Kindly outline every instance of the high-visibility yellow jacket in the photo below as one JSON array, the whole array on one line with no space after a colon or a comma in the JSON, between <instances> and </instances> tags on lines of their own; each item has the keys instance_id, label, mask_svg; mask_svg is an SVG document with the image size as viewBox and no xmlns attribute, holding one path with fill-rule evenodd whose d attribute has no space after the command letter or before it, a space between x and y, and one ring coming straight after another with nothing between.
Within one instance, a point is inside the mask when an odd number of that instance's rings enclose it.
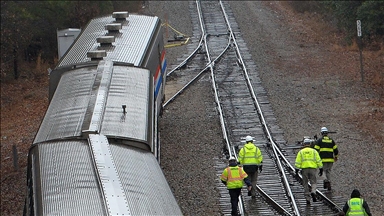
<instances>
[{"instance_id":1,"label":"high-visibility yellow jacket","mask_svg":"<svg viewBox=\"0 0 384 216\"><path fill-rule=\"evenodd\" d=\"M313 168L322 168L323 166L321 159L318 152L314 149L309 147L305 147L305 148L299 151L297 155L295 163L295 167L298 169Z\"/></svg>"},{"instance_id":2,"label":"high-visibility yellow jacket","mask_svg":"<svg viewBox=\"0 0 384 216\"><path fill-rule=\"evenodd\" d=\"M259 165L262 163L263 157L261 152L260 149L251 142L249 142L244 145L244 146L239 152L239 163L242 165Z\"/></svg>"},{"instance_id":3,"label":"high-visibility yellow jacket","mask_svg":"<svg viewBox=\"0 0 384 216\"><path fill-rule=\"evenodd\" d=\"M223 172L222 173L221 178L220 176L221 181L226 182L226 185L228 189L231 189L242 188L244 179L248 177L247 173L244 171L242 167L236 166L230 166L226 168L225 168Z\"/></svg>"},{"instance_id":4,"label":"high-visibility yellow jacket","mask_svg":"<svg viewBox=\"0 0 384 216\"><path fill-rule=\"evenodd\" d=\"M359 198L351 198L348 202L349 209L348 210L346 214L348 216L365 216L369 215L365 212L365 210L363 206L363 199Z\"/></svg>"}]
</instances>

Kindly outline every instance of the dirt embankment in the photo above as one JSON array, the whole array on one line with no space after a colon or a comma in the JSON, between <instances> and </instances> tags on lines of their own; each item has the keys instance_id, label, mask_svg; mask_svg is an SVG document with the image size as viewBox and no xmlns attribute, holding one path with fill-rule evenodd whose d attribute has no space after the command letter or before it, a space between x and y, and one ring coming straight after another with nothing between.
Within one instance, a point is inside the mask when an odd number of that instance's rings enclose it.
<instances>
[{"instance_id":1,"label":"dirt embankment","mask_svg":"<svg viewBox=\"0 0 384 216\"><path fill-rule=\"evenodd\" d=\"M318 15L312 14L298 14L291 10L286 2L260 2L272 11L267 14L275 16L280 25L284 25L288 32L270 31L282 38L286 32L295 37L286 38L285 44L293 43L291 51L275 49L272 45L279 41L272 41L271 37L263 37L264 42L254 42L255 49L251 49L255 35L255 28L249 29L249 33L244 32L244 38L249 45L248 49L255 50L262 48L266 44L270 44L267 50L261 50L269 61L264 63L274 68L274 74L262 74L266 87L269 91L271 102L277 104L275 112L287 136L287 141L291 142L304 135L312 135L313 130L317 132L326 120L332 119L330 123L331 127L340 131L336 140L340 141L342 156L340 164L335 167L335 172L340 172L340 178L348 178L352 175L361 177L367 183L364 193L377 215L382 208L383 192L370 187L374 182L376 189L383 184L382 179L377 179L377 173L382 173L382 167L372 170L369 164L377 163L369 158L375 158L382 161L383 145L384 100L383 77L384 59L383 48L378 51L363 50L364 61L365 83L360 82L359 54L357 46L346 47L342 46L342 40L336 31L331 31ZM48 106L48 78L46 74L46 68L30 73L36 70L36 66L27 65L20 68L32 76L22 77L18 80L2 81L1 90L1 215L21 215L26 191L26 170L28 150L31 144ZM304 114L308 113L309 118L312 122L307 125L300 125L304 119L293 120L292 116L286 116L293 110L303 110ZM242 13L236 21L250 21L257 24L257 17L251 17L252 13ZM163 14L158 14L161 18L167 9L177 3L170 1L160 3L159 10ZM326 100L331 107L331 111L327 112L319 111L317 104L321 103ZM12 149L14 145L17 150L19 171L14 169ZM357 174L349 174L342 171L352 169L355 163L361 172ZM358 145L370 146L370 142L375 143L375 147L364 148L362 152L354 154L350 151L360 152L362 146L354 146L354 141ZM169 20L174 27L179 28L176 20ZM341 180L338 186L348 184L349 180ZM351 193L346 191L336 189L336 193ZM277 23L264 23L266 27ZM257 56L257 52L253 51L252 56ZM331 87L321 89L321 85ZM179 11L173 11L174 15ZM370 157L360 157L366 155Z\"/></svg>"}]
</instances>

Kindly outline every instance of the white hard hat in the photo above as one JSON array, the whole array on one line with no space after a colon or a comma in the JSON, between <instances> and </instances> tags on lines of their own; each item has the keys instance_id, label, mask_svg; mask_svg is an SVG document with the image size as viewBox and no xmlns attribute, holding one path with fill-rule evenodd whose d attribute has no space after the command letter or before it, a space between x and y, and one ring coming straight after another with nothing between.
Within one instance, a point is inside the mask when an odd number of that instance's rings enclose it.
<instances>
[{"instance_id":1,"label":"white hard hat","mask_svg":"<svg viewBox=\"0 0 384 216\"><path fill-rule=\"evenodd\" d=\"M248 135L247 137L246 135L245 141L247 142L252 141L253 143L253 138L252 137Z\"/></svg>"},{"instance_id":2,"label":"white hard hat","mask_svg":"<svg viewBox=\"0 0 384 216\"><path fill-rule=\"evenodd\" d=\"M312 140L307 138L303 140L303 144L309 144L313 141Z\"/></svg>"},{"instance_id":3,"label":"white hard hat","mask_svg":"<svg viewBox=\"0 0 384 216\"><path fill-rule=\"evenodd\" d=\"M321 133L328 133L328 129L326 127L322 127L321 129Z\"/></svg>"},{"instance_id":4,"label":"white hard hat","mask_svg":"<svg viewBox=\"0 0 384 216\"><path fill-rule=\"evenodd\" d=\"M236 161L236 158L232 156L231 156L228 161Z\"/></svg>"}]
</instances>

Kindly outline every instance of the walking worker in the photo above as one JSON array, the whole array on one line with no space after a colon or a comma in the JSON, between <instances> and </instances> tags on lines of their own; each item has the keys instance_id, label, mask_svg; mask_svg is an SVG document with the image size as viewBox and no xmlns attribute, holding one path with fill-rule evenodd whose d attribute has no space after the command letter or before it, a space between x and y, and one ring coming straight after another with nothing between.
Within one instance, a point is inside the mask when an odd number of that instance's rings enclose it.
<instances>
[{"instance_id":1,"label":"walking worker","mask_svg":"<svg viewBox=\"0 0 384 216\"><path fill-rule=\"evenodd\" d=\"M306 204L310 204L310 196L312 197L312 201L315 202L317 201L316 196L316 190L317 186L316 182L317 180L316 176L317 172L317 168L319 168L319 175L322 176L323 172L323 165L319 153L314 149L310 147L312 141L308 139L304 139L304 148L299 151L296 157L295 164L295 171L297 176L299 171L301 168L301 172L303 181L304 191L306 202ZM308 182L312 183L311 184L311 192L309 189Z\"/></svg>"},{"instance_id":2,"label":"walking worker","mask_svg":"<svg viewBox=\"0 0 384 216\"><path fill-rule=\"evenodd\" d=\"M255 185L256 186L258 175L258 169L261 173L262 169L262 164L263 158L262 154L260 150L257 146L253 144L253 138L247 135L245 139L246 143L243 148L240 149L239 154L239 161L240 165L242 165L245 172L247 173L251 180L252 186L253 186L250 194L247 194L252 196L252 199L256 197Z\"/></svg>"},{"instance_id":3,"label":"walking worker","mask_svg":"<svg viewBox=\"0 0 384 216\"><path fill-rule=\"evenodd\" d=\"M333 164L333 163L337 161L339 152L336 144L335 141L328 136L328 130L326 127L322 127L321 130L322 137L317 140L315 145L314 147L319 153L323 163L323 167L325 174L326 179L325 177L323 184L324 189L332 190L331 189L331 172Z\"/></svg>"},{"instance_id":4,"label":"walking worker","mask_svg":"<svg viewBox=\"0 0 384 216\"><path fill-rule=\"evenodd\" d=\"M359 190L355 189L354 189L351 194L351 199L349 199L346 203L343 208L343 212L342 213L338 215L357 216L372 216L368 205L366 201L362 199Z\"/></svg>"},{"instance_id":5,"label":"walking worker","mask_svg":"<svg viewBox=\"0 0 384 216\"><path fill-rule=\"evenodd\" d=\"M230 195L232 210L231 212L232 216L237 216L238 214L238 207L239 197L241 193L241 190L243 186L243 181L245 182L248 187L248 191L252 190L252 186L247 174L243 169L243 168L239 166L235 157L230 157L229 160L229 166L224 169L220 178L222 182L222 183L226 185Z\"/></svg>"}]
</instances>

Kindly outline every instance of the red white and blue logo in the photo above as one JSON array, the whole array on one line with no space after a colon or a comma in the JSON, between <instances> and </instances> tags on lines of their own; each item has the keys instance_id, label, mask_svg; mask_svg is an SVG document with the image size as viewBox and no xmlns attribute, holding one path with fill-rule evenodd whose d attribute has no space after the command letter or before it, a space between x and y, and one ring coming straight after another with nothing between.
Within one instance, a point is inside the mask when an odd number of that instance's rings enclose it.
<instances>
[{"instance_id":1,"label":"red white and blue logo","mask_svg":"<svg viewBox=\"0 0 384 216\"><path fill-rule=\"evenodd\" d=\"M156 70L156 72L154 78L155 94L155 98L157 98L159 92L162 85L164 73L165 73L167 66L167 64L165 56L165 49L164 49L161 54L161 58L160 59L161 63Z\"/></svg>"}]
</instances>

